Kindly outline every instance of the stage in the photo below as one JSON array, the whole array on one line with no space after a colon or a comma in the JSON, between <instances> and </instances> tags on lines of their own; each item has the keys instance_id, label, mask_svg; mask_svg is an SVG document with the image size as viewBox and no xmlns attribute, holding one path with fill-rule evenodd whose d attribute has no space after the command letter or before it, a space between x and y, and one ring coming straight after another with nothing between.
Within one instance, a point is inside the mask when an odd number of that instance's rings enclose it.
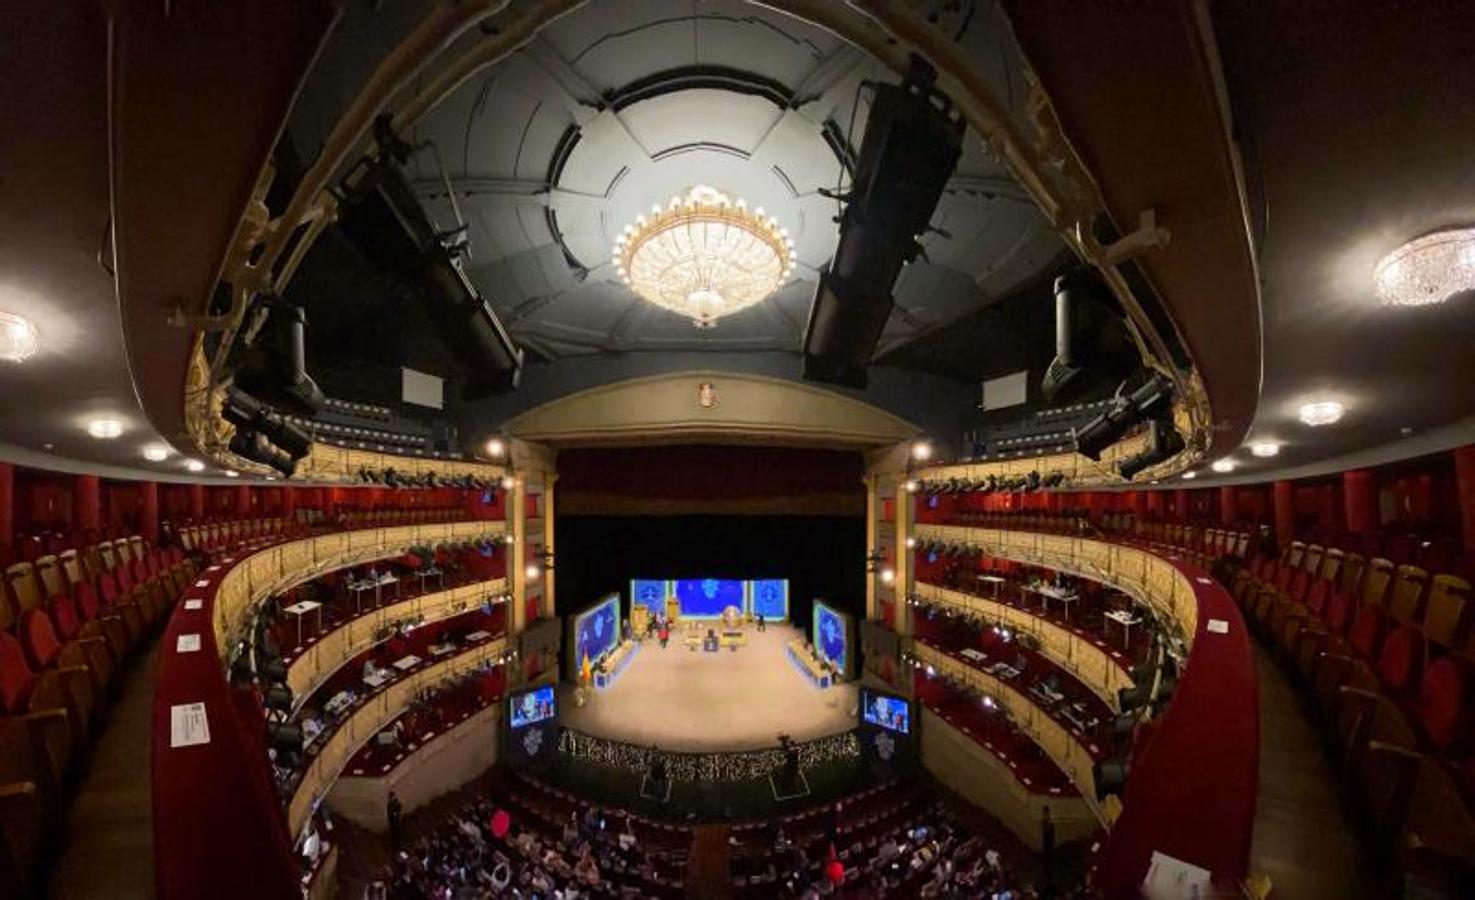
<instances>
[{"instance_id":1,"label":"stage","mask_svg":"<svg viewBox=\"0 0 1475 900\"><path fill-rule=\"evenodd\" d=\"M809 681L786 655L786 642L802 635L799 629L786 625L769 625L763 634L748 626L748 645L718 652L688 651L677 629L664 650L656 639L647 639L611 687L600 691L586 689L587 702L583 708L575 706L573 686L560 687L560 717L564 725L590 735L678 751L728 751L775 747L780 732L800 741L842 732L856 726L857 689L852 683L821 689Z\"/></svg>"}]
</instances>

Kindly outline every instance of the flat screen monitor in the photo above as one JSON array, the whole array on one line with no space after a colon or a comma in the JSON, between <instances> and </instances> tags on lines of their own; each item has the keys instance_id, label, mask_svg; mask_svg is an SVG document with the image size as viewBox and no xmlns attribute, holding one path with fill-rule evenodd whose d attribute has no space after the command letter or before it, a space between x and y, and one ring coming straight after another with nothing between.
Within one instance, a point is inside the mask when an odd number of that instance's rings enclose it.
<instances>
[{"instance_id":1,"label":"flat screen monitor","mask_svg":"<svg viewBox=\"0 0 1475 900\"><path fill-rule=\"evenodd\" d=\"M666 599L670 592L669 582L665 580L645 579L633 579L631 583L631 594L632 610L635 605L647 607L653 615L664 613Z\"/></svg>"},{"instance_id":2,"label":"flat screen monitor","mask_svg":"<svg viewBox=\"0 0 1475 900\"><path fill-rule=\"evenodd\" d=\"M704 578L700 579L684 579L675 581L675 591L682 617L694 619L713 619L721 617L724 610L730 606L742 611L745 607L744 581L733 579Z\"/></svg>"},{"instance_id":3,"label":"flat screen monitor","mask_svg":"<svg viewBox=\"0 0 1475 900\"><path fill-rule=\"evenodd\" d=\"M556 714L556 700L553 686L548 685L509 697L509 718L510 728L514 730L553 718Z\"/></svg>"},{"instance_id":4,"label":"flat screen monitor","mask_svg":"<svg viewBox=\"0 0 1475 900\"><path fill-rule=\"evenodd\" d=\"M749 581L750 611L754 617L762 615L767 622L784 621L788 619L788 581L784 579L760 579Z\"/></svg>"},{"instance_id":5,"label":"flat screen monitor","mask_svg":"<svg viewBox=\"0 0 1475 900\"><path fill-rule=\"evenodd\" d=\"M597 664L603 657L617 646L620 640L621 610L619 593L606 596L582 613L575 616L574 625L574 664L576 671L582 668L583 661L586 657L592 665Z\"/></svg>"},{"instance_id":6,"label":"flat screen monitor","mask_svg":"<svg viewBox=\"0 0 1475 900\"><path fill-rule=\"evenodd\" d=\"M910 730L910 707L908 702L903 698L864 689L861 698L862 719L866 723L903 734L908 734Z\"/></svg>"},{"instance_id":7,"label":"flat screen monitor","mask_svg":"<svg viewBox=\"0 0 1475 900\"><path fill-rule=\"evenodd\" d=\"M812 639L817 653L820 657L828 661L843 673L848 672L849 648L849 616L816 599L813 606Z\"/></svg>"}]
</instances>

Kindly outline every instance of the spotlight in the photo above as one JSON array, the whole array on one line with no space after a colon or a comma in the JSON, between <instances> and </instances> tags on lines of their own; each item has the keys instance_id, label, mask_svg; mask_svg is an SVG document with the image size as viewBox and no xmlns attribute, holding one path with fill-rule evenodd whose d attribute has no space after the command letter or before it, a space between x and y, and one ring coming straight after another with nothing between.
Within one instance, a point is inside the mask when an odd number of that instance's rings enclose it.
<instances>
[{"instance_id":1,"label":"spotlight","mask_svg":"<svg viewBox=\"0 0 1475 900\"><path fill-rule=\"evenodd\" d=\"M1129 776L1130 766L1127 760L1119 758L1101 761L1094 766L1093 779L1099 801L1110 795L1119 795L1124 791Z\"/></svg>"},{"instance_id":2,"label":"spotlight","mask_svg":"<svg viewBox=\"0 0 1475 900\"><path fill-rule=\"evenodd\" d=\"M1145 420L1163 417L1171 407L1173 388L1171 382L1161 374L1155 374L1130 394L1123 395L1126 383L1122 385L1107 411L1074 433L1076 452L1098 461L1105 449L1119 441L1132 427Z\"/></svg>"},{"instance_id":3,"label":"spotlight","mask_svg":"<svg viewBox=\"0 0 1475 900\"><path fill-rule=\"evenodd\" d=\"M280 415L259 400L241 390L233 389L227 397L222 414L227 421L236 426L236 433L230 444L231 452L241 457L273 468L289 477L294 473L296 461L306 456L311 448L312 440L302 429L288 422Z\"/></svg>"},{"instance_id":4,"label":"spotlight","mask_svg":"<svg viewBox=\"0 0 1475 900\"><path fill-rule=\"evenodd\" d=\"M283 685L273 685L266 688L262 693L263 705L269 710L284 712L290 712L293 704L293 695L291 690Z\"/></svg>"},{"instance_id":5,"label":"spotlight","mask_svg":"<svg viewBox=\"0 0 1475 900\"><path fill-rule=\"evenodd\" d=\"M228 448L231 453L241 458L268 466L288 477L295 473L296 460L273 445L262 432L239 428L229 442Z\"/></svg>"},{"instance_id":6,"label":"spotlight","mask_svg":"<svg viewBox=\"0 0 1475 900\"><path fill-rule=\"evenodd\" d=\"M305 370L305 312L302 306L292 301L272 295L262 295L257 302L254 319L246 338L249 352L235 373L235 383L241 390L261 399L271 406L288 410L298 415L312 416L323 406L325 399L322 392Z\"/></svg>"},{"instance_id":7,"label":"spotlight","mask_svg":"<svg viewBox=\"0 0 1475 900\"><path fill-rule=\"evenodd\" d=\"M300 725L295 723L269 722L266 725L267 742L269 747L277 752L294 756L301 752L304 742L304 734Z\"/></svg>"},{"instance_id":8,"label":"spotlight","mask_svg":"<svg viewBox=\"0 0 1475 900\"><path fill-rule=\"evenodd\" d=\"M1162 419L1155 419L1150 424L1150 433L1149 446L1139 453L1122 461L1119 466L1119 472L1122 477L1130 481L1138 474L1150 467L1168 460L1184 449L1186 445L1184 439L1169 421Z\"/></svg>"}]
</instances>

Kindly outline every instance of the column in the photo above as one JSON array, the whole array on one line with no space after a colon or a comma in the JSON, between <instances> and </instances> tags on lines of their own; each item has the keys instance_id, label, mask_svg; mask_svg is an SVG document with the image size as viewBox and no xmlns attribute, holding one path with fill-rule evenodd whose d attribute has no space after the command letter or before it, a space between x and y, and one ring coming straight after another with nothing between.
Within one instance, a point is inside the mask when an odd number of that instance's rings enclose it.
<instances>
[{"instance_id":1,"label":"column","mask_svg":"<svg viewBox=\"0 0 1475 900\"><path fill-rule=\"evenodd\" d=\"M233 504L234 513L238 516L250 516L253 512L251 501L251 489L249 485L237 485L234 491Z\"/></svg>"},{"instance_id":2,"label":"column","mask_svg":"<svg viewBox=\"0 0 1475 900\"><path fill-rule=\"evenodd\" d=\"M205 493L203 485L197 483L189 485L190 515L192 518L197 520L205 517Z\"/></svg>"},{"instance_id":3,"label":"column","mask_svg":"<svg viewBox=\"0 0 1475 900\"><path fill-rule=\"evenodd\" d=\"M290 523L295 521L295 514L297 498L296 493L296 489L290 486L281 488L281 505L280 503L281 516Z\"/></svg>"},{"instance_id":4,"label":"column","mask_svg":"<svg viewBox=\"0 0 1475 900\"><path fill-rule=\"evenodd\" d=\"M72 524L74 529L87 530L99 528L101 519L101 502L100 479L94 475L79 475L74 478L73 489L73 509Z\"/></svg>"},{"instance_id":5,"label":"column","mask_svg":"<svg viewBox=\"0 0 1475 900\"><path fill-rule=\"evenodd\" d=\"M139 483L140 500L139 530L143 538L152 546L157 543L159 536L159 499L158 486L156 482L149 481Z\"/></svg>"},{"instance_id":6,"label":"column","mask_svg":"<svg viewBox=\"0 0 1475 900\"><path fill-rule=\"evenodd\" d=\"M1238 518L1237 499L1237 492L1234 486L1226 485L1219 488L1219 515L1221 524L1227 525L1231 524Z\"/></svg>"},{"instance_id":7,"label":"column","mask_svg":"<svg viewBox=\"0 0 1475 900\"><path fill-rule=\"evenodd\" d=\"M1273 518L1275 533L1278 543L1283 547L1288 546L1295 537L1295 487L1293 482L1284 480L1273 483Z\"/></svg>"},{"instance_id":8,"label":"column","mask_svg":"<svg viewBox=\"0 0 1475 900\"><path fill-rule=\"evenodd\" d=\"M523 480L514 473L509 471L513 478L513 486L505 492L508 531L514 538L508 555L507 578L512 597L511 614L508 618L509 633L514 634L522 632L526 626L527 567L530 563L526 529L526 522Z\"/></svg>"},{"instance_id":9,"label":"column","mask_svg":"<svg viewBox=\"0 0 1475 900\"><path fill-rule=\"evenodd\" d=\"M1378 524L1377 499L1374 473L1369 470L1351 470L1343 473L1343 488L1347 529L1352 532L1368 534L1376 531Z\"/></svg>"},{"instance_id":10,"label":"column","mask_svg":"<svg viewBox=\"0 0 1475 900\"><path fill-rule=\"evenodd\" d=\"M556 473L544 473L542 517L543 521L543 545L544 551L556 566L556 556L554 548L554 510ZM555 586L555 567L546 567L543 576L541 615L546 618L553 618L556 613L556 608L554 592Z\"/></svg>"},{"instance_id":11,"label":"column","mask_svg":"<svg viewBox=\"0 0 1475 900\"><path fill-rule=\"evenodd\" d=\"M14 465L7 463L0 463L0 544L9 545L14 544L14 517L13 513L15 505L14 480Z\"/></svg>"},{"instance_id":12,"label":"column","mask_svg":"<svg viewBox=\"0 0 1475 900\"><path fill-rule=\"evenodd\" d=\"M912 535L915 516L916 495L907 491L905 486L906 474L902 473L897 479L894 530L894 578L891 586L895 628L898 634L908 636L912 634L912 620L907 599L913 589L913 556L906 546L906 539Z\"/></svg>"},{"instance_id":13,"label":"column","mask_svg":"<svg viewBox=\"0 0 1475 900\"><path fill-rule=\"evenodd\" d=\"M1176 489L1173 493L1173 515L1181 522L1189 521L1191 517L1190 494L1187 489Z\"/></svg>"},{"instance_id":14,"label":"column","mask_svg":"<svg viewBox=\"0 0 1475 900\"><path fill-rule=\"evenodd\" d=\"M876 476L867 475L863 478L866 494L865 552L869 554L877 548L878 529L877 524L880 506ZM880 621L882 616L879 604L876 580L868 574L865 580L865 615L867 620Z\"/></svg>"},{"instance_id":15,"label":"column","mask_svg":"<svg viewBox=\"0 0 1475 900\"><path fill-rule=\"evenodd\" d=\"M1453 450L1456 467L1457 494L1462 524L1463 545L1466 549L1475 550L1475 445L1469 445Z\"/></svg>"}]
</instances>

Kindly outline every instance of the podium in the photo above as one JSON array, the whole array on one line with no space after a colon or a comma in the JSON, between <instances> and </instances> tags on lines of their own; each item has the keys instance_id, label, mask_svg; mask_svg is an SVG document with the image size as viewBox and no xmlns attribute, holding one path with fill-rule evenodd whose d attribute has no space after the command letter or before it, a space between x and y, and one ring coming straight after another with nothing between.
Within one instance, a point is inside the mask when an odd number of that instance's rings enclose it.
<instances>
[{"instance_id":1,"label":"podium","mask_svg":"<svg viewBox=\"0 0 1475 900\"><path fill-rule=\"evenodd\" d=\"M637 639L643 638L650 625L651 617L649 608L643 604L635 603L631 609L630 620L632 632Z\"/></svg>"}]
</instances>

